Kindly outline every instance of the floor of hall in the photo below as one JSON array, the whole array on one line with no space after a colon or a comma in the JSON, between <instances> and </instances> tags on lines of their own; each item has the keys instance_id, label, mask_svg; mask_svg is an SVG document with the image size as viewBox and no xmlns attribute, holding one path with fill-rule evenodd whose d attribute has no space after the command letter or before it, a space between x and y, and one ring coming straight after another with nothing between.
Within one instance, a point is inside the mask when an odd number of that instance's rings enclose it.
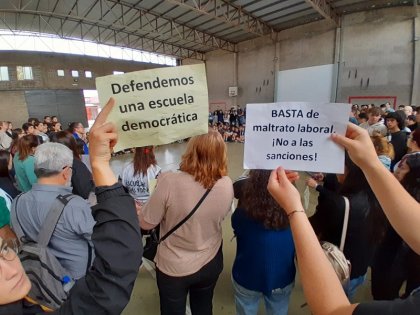
<instances>
[{"instance_id":1,"label":"floor of hall","mask_svg":"<svg viewBox=\"0 0 420 315\"><path fill-rule=\"evenodd\" d=\"M214 294L213 305L214 315L235 315L235 310L231 280L231 271L236 249L236 245L231 224L230 215L228 215L224 221L223 226L223 237L224 269L219 279ZM150 264L144 263L140 269L135 285L130 302L122 314L125 315L136 315L141 314L152 315L159 314L159 297L153 269ZM176 143L158 147L155 152L158 164L162 167L163 171L177 170L182 155L186 147L186 143ZM228 169L230 178L234 180L243 173L243 144L237 143L228 143L228 156L229 162ZM293 315L310 314L309 308L305 304L302 287L299 280L298 274L295 281L295 286L290 300L289 309L289 314ZM112 162L112 167L117 174L119 174L124 164L132 159L132 154L125 154L113 158ZM355 298L355 302L365 301L371 299L370 290L370 280L367 280L364 286L359 289ZM317 202L317 191L311 190L309 205L308 210L308 215L313 212ZM305 189L304 178L302 178L298 181L297 186L302 195ZM259 314L265 314L264 308L261 302L260 307ZM187 308L187 314L191 314Z\"/></svg>"}]
</instances>

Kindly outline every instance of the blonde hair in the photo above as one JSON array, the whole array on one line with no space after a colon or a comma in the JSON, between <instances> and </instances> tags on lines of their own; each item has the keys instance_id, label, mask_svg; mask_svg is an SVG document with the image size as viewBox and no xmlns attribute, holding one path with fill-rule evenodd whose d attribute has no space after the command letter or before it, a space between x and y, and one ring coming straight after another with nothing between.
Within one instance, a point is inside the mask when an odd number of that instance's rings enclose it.
<instances>
[{"instance_id":1,"label":"blonde hair","mask_svg":"<svg viewBox=\"0 0 420 315\"><path fill-rule=\"evenodd\" d=\"M375 150L378 156L383 155L387 156L388 157L392 160L393 160L395 155L393 146L387 139L387 138L375 133L371 138L372 141L374 145Z\"/></svg>"},{"instance_id":2,"label":"blonde hair","mask_svg":"<svg viewBox=\"0 0 420 315\"><path fill-rule=\"evenodd\" d=\"M196 136L189 140L186 151L182 157L182 160L180 164L180 170L193 176L195 180L201 184L207 189L211 188L220 178L227 175L227 154L226 146L220 133L211 129L207 134Z\"/></svg>"}]
</instances>

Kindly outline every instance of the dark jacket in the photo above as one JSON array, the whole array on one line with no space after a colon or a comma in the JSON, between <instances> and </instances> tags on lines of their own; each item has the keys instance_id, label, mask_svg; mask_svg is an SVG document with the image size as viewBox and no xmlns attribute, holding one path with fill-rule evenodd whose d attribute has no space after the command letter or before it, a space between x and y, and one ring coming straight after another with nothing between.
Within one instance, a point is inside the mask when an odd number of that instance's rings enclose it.
<instances>
[{"instance_id":1,"label":"dark jacket","mask_svg":"<svg viewBox=\"0 0 420 315\"><path fill-rule=\"evenodd\" d=\"M370 209L368 197L364 190L348 196L350 204L349 218L348 227L344 249L344 253L346 257L352 264L351 273L351 279L353 279L366 274L368 267L372 261L375 247L371 240L370 232L371 228L367 219ZM309 219L316 233L322 241L327 241L337 246L340 245L343 224L344 220L345 204L343 196L337 193L332 192L318 184L317 189L320 193L316 209L316 213Z\"/></svg>"},{"instance_id":2,"label":"dark jacket","mask_svg":"<svg viewBox=\"0 0 420 315\"><path fill-rule=\"evenodd\" d=\"M90 192L92 192L94 188L94 184L91 172L89 170L85 164L81 160L74 158L72 168L73 166L73 173L72 177L71 182L73 189L72 193L80 196L85 199L88 199Z\"/></svg>"},{"instance_id":3,"label":"dark jacket","mask_svg":"<svg viewBox=\"0 0 420 315\"><path fill-rule=\"evenodd\" d=\"M21 193L16 187L13 183L11 178L9 177L0 177L0 188L4 190L7 193L14 199L15 197Z\"/></svg>"},{"instance_id":4,"label":"dark jacket","mask_svg":"<svg viewBox=\"0 0 420 315\"><path fill-rule=\"evenodd\" d=\"M399 132L391 133L391 138L390 142L391 142L394 148L395 155L394 158L391 163L391 169L392 171L394 167L397 162L401 160L401 159L407 152L407 134L403 131L397 131Z\"/></svg>"},{"instance_id":5,"label":"dark jacket","mask_svg":"<svg viewBox=\"0 0 420 315\"><path fill-rule=\"evenodd\" d=\"M113 186L96 188L98 204L92 208L93 217L96 221L93 232L92 238L95 248L96 256L92 266L84 278L79 279L71 290L69 298L57 311L47 314L75 315L120 314L128 303L141 263L143 250L139 225L133 198L124 190L121 184L117 183ZM22 302L9 305L0 306L0 314L16 315L25 314L45 314L27 308L22 312Z\"/></svg>"}]
</instances>

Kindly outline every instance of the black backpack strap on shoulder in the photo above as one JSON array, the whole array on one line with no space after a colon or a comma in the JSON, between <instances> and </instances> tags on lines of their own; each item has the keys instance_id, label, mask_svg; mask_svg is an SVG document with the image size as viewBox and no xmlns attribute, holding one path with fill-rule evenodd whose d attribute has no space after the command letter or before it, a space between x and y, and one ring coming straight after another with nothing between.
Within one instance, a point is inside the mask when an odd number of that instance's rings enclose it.
<instances>
[{"instance_id":1,"label":"black backpack strap on shoulder","mask_svg":"<svg viewBox=\"0 0 420 315\"><path fill-rule=\"evenodd\" d=\"M16 223L17 224L12 224L12 228L16 234L17 237L21 243L25 243L29 241L25 234L23 230L23 228L20 222L18 214L18 207L17 205L20 198L24 193L20 193L12 204L11 214L10 212L12 222Z\"/></svg>"},{"instance_id":2,"label":"black backpack strap on shoulder","mask_svg":"<svg viewBox=\"0 0 420 315\"><path fill-rule=\"evenodd\" d=\"M50 241L51 237L62 214L64 209L68 203L76 195L70 194L65 195L58 195L53 202L45 220L41 228L39 233L37 242L40 246L47 247Z\"/></svg>"},{"instance_id":3,"label":"black backpack strap on shoulder","mask_svg":"<svg viewBox=\"0 0 420 315\"><path fill-rule=\"evenodd\" d=\"M211 190L212 189L207 189L203 196L201 198L196 205L190 212L187 216L176 225L161 238L160 239L158 243L160 244L162 242L169 236L173 233L187 221L196 211L199 208L203 201L204 201Z\"/></svg>"}]
</instances>

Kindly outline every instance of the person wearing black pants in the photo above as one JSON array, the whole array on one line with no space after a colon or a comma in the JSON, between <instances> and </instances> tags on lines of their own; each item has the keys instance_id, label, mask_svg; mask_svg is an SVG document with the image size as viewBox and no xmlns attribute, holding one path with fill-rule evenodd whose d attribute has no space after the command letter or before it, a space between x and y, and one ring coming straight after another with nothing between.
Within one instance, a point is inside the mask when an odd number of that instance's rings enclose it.
<instances>
[{"instance_id":1,"label":"person wearing black pants","mask_svg":"<svg viewBox=\"0 0 420 315\"><path fill-rule=\"evenodd\" d=\"M156 269L157 284L159 289L160 297L160 305L161 315L185 315L186 309L186 299L189 292L190 296L190 305L192 314L209 315L213 314L212 309L212 302L214 289L218 279L223 269L223 260L222 245L214 258L197 272L191 275L180 277L175 277L169 276Z\"/></svg>"}]
</instances>

